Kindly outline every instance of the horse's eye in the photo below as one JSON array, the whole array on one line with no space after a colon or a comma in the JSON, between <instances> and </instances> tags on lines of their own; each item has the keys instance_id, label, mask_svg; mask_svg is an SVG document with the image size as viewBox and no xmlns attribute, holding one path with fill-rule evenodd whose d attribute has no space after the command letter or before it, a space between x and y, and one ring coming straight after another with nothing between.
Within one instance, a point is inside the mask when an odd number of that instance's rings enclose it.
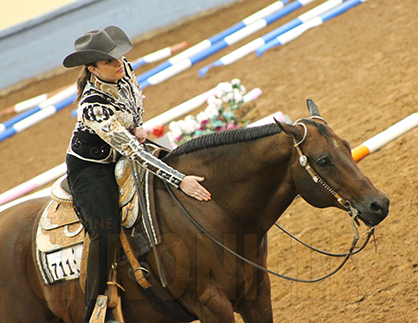
<instances>
[{"instance_id":1,"label":"horse's eye","mask_svg":"<svg viewBox=\"0 0 418 323\"><path fill-rule=\"evenodd\" d=\"M319 158L318 158L317 162L318 166L322 167L326 167L331 165L331 161L329 157L321 157Z\"/></svg>"}]
</instances>

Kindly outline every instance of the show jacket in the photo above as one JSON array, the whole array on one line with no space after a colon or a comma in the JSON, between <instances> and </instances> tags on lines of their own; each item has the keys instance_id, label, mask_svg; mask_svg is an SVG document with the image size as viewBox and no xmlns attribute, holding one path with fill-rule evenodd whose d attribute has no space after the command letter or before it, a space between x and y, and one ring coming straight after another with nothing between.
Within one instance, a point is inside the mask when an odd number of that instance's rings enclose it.
<instances>
[{"instance_id":1,"label":"show jacket","mask_svg":"<svg viewBox=\"0 0 418 323\"><path fill-rule=\"evenodd\" d=\"M185 175L175 170L151 154L147 152L132 133L134 128L142 126L143 105L142 101L144 97L137 81L133 70L129 62L124 57L124 61L126 75L116 83L110 83L102 81L93 74L87 83L78 104L77 115L77 121L67 153L85 161L100 163L110 163L115 162L123 155L135 160L144 168L178 188Z\"/></svg>"}]
</instances>

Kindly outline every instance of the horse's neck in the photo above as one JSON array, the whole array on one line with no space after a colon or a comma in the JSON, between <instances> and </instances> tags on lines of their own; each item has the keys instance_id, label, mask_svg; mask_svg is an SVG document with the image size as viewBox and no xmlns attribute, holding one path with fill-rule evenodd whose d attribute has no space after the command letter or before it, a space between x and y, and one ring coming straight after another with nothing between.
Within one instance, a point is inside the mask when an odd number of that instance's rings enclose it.
<instances>
[{"instance_id":1,"label":"horse's neck","mask_svg":"<svg viewBox=\"0 0 418 323\"><path fill-rule=\"evenodd\" d=\"M201 152L190 158L190 163L194 164L193 169L204 170L205 174L195 174L205 176L206 180L202 183L212 194L214 200L228 215L228 221L234 221L233 225L253 226L254 230L267 230L295 198L294 188L291 176L288 172L289 166L289 159L292 154L291 143L285 133L243 143L223 146Z\"/></svg>"}]
</instances>

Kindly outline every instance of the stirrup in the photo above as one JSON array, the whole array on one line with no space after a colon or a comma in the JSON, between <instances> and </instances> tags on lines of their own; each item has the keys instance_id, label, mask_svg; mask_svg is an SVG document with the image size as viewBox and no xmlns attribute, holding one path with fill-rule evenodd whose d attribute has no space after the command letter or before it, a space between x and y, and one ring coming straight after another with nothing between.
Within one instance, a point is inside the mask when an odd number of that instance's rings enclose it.
<instances>
[{"instance_id":1,"label":"stirrup","mask_svg":"<svg viewBox=\"0 0 418 323\"><path fill-rule=\"evenodd\" d=\"M108 307L112 312L115 319L115 322L119 322L123 323L124 321L121 304L121 298L118 292L118 288L125 292L125 289L121 285L117 283L117 263L114 263L112 266L107 289L106 294L108 297Z\"/></svg>"}]
</instances>

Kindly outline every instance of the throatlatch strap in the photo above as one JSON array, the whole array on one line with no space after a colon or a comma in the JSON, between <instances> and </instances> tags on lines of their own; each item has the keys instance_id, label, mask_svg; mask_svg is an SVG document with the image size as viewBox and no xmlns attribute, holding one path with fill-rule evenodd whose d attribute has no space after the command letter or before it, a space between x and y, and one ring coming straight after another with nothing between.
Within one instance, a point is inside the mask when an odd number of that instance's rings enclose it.
<instances>
[{"instance_id":1,"label":"throatlatch strap","mask_svg":"<svg viewBox=\"0 0 418 323\"><path fill-rule=\"evenodd\" d=\"M122 230L120 236L122 246L127 257L134 271L135 278L139 285L143 287L145 289L151 286L151 285L146 279L143 274L142 269L131 248L129 242L123 229Z\"/></svg>"}]
</instances>

